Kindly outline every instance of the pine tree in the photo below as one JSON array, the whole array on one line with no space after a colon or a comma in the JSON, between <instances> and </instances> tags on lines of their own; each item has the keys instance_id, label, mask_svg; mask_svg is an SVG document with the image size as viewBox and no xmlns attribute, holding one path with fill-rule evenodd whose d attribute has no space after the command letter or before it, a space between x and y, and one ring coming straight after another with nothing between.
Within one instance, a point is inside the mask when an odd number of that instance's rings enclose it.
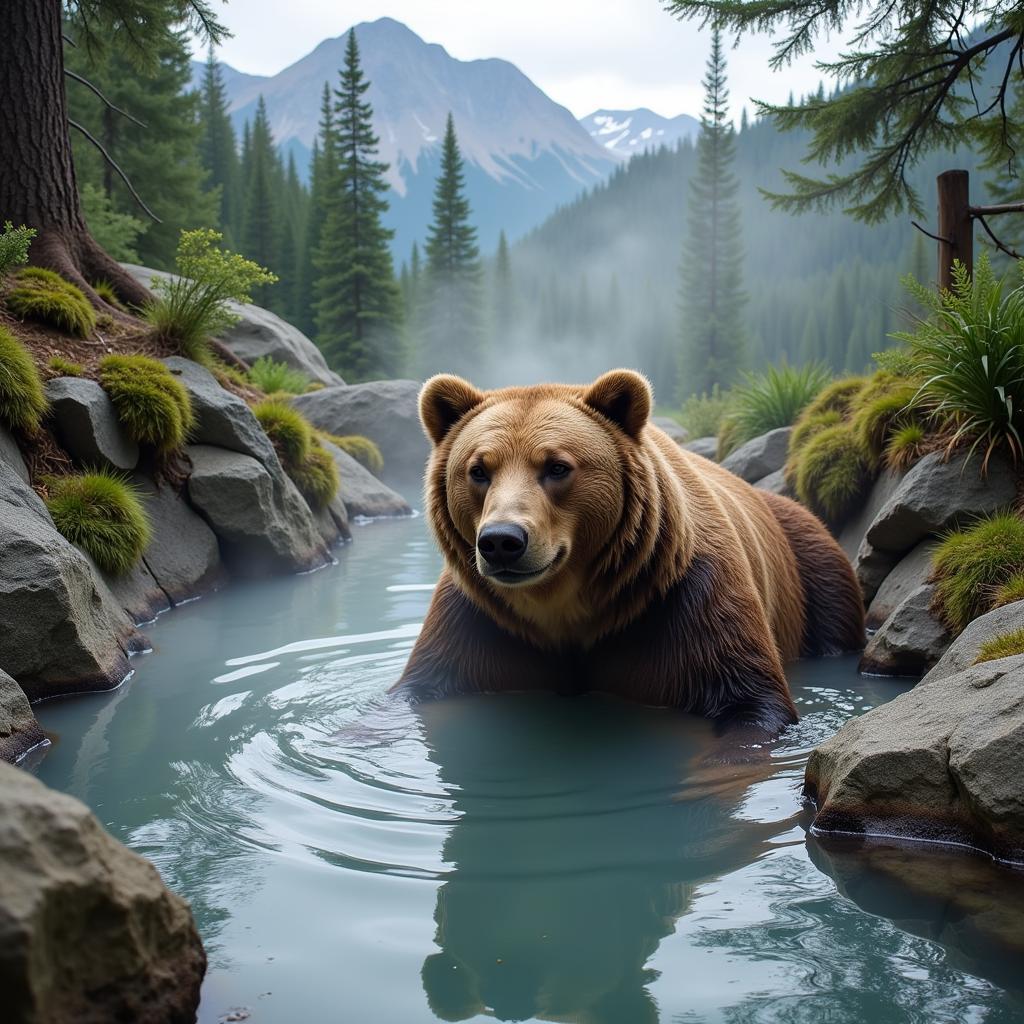
<instances>
[{"instance_id":1,"label":"pine tree","mask_svg":"<svg viewBox=\"0 0 1024 1024\"><path fill-rule=\"evenodd\" d=\"M715 384L725 388L733 382L744 360L742 261L738 183L732 172L735 148L733 127L729 119L724 56L720 32L716 29L712 32L712 46L704 81L705 98L697 149L697 168L691 180L688 213L688 232L682 259L681 288L682 335L683 339L679 393L682 399L691 394L710 393Z\"/></svg>"},{"instance_id":2,"label":"pine tree","mask_svg":"<svg viewBox=\"0 0 1024 1024\"><path fill-rule=\"evenodd\" d=\"M228 111L227 97L221 68L216 59L212 44L208 52L200 94L199 119L201 130L199 153L201 162L207 172L209 185L220 189L220 208L219 223L228 245L233 248L240 225L239 196L239 165L235 132Z\"/></svg>"},{"instance_id":3,"label":"pine tree","mask_svg":"<svg viewBox=\"0 0 1024 1024\"><path fill-rule=\"evenodd\" d=\"M514 324L512 269L508 243L504 229L500 233L494 262L491 292L491 304L492 338L508 337Z\"/></svg>"},{"instance_id":4,"label":"pine tree","mask_svg":"<svg viewBox=\"0 0 1024 1024\"><path fill-rule=\"evenodd\" d=\"M299 315L300 253L305 236L309 201L309 194L300 182L293 152L289 154L281 204L281 240L278 271L279 281L274 292L275 311L291 322L295 322Z\"/></svg>"},{"instance_id":5,"label":"pine tree","mask_svg":"<svg viewBox=\"0 0 1024 1024\"><path fill-rule=\"evenodd\" d=\"M379 140L373 131L371 106L364 97L371 84L363 76L355 32L350 29L339 87L334 93L334 153L324 152L321 158L330 162L324 196L325 220L316 253L315 316L317 342L331 365L349 379L363 380L396 375L402 358L400 330L400 301L389 245L393 232L383 226L382 216L387 210L385 174L389 165L376 160Z\"/></svg>"},{"instance_id":6,"label":"pine tree","mask_svg":"<svg viewBox=\"0 0 1024 1024\"><path fill-rule=\"evenodd\" d=\"M243 148L242 174L245 183L241 230L241 251L246 257L276 272L280 266L281 224L280 195L283 176L269 123L265 102L261 94L258 101L256 113L251 129L246 125L246 138L248 145ZM268 305L272 300L271 286L264 285L253 290L253 301L260 305Z\"/></svg>"},{"instance_id":7,"label":"pine tree","mask_svg":"<svg viewBox=\"0 0 1024 1024\"><path fill-rule=\"evenodd\" d=\"M483 346L483 327L481 285L481 267L475 229L470 222L470 207L465 195L464 171L452 117L449 113L443 142L441 171L435 187L432 222L427 239L424 296L419 336L421 369L432 371L443 370L472 374L480 365Z\"/></svg>"}]
</instances>

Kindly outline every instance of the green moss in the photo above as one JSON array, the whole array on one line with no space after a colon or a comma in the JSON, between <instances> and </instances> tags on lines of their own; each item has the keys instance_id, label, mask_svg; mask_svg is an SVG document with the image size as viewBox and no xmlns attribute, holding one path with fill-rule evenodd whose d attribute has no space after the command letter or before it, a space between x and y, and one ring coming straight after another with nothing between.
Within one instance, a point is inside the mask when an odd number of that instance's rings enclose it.
<instances>
[{"instance_id":1,"label":"green moss","mask_svg":"<svg viewBox=\"0 0 1024 1024\"><path fill-rule=\"evenodd\" d=\"M266 400L253 407L253 412L277 450L286 471L291 467L301 466L307 459L312 448L313 434L312 428L308 421L296 410L281 400Z\"/></svg>"},{"instance_id":2,"label":"green moss","mask_svg":"<svg viewBox=\"0 0 1024 1024\"><path fill-rule=\"evenodd\" d=\"M376 475L382 471L384 466L384 459L378 446L370 439L360 435L351 435L339 436L324 434L325 438L348 454L372 473Z\"/></svg>"},{"instance_id":3,"label":"green moss","mask_svg":"<svg viewBox=\"0 0 1024 1024\"><path fill-rule=\"evenodd\" d=\"M902 383L894 384L868 401L859 400L857 410L853 417L852 426L862 446L876 458L881 456L886 447L891 433L914 418L914 413L910 407L917 390L913 385Z\"/></svg>"},{"instance_id":4,"label":"green moss","mask_svg":"<svg viewBox=\"0 0 1024 1024\"><path fill-rule=\"evenodd\" d=\"M975 661L978 664L1003 658L1024 654L1024 627L1003 634L999 634L982 643Z\"/></svg>"},{"instance_id":5,"label":"green moss","mask_svg":"<svg viewBox=\"0 0 1024 1024\"><path fill-rule=\"evenodd\" d=\"M48 482L49 496L46 503L57 529L70 541L88 553L102 570L119 575L127 572L137 563L149 542L151 534L150 524L135 489L121 477L106 473L90 473L57 478Z\"/></svg>"},{"instance_id":6,"label":"green moss","mask_svg":"<svg viewBox=\"0 0 1024 1024\"><path fill-rule=\"evenodd\" d=\"M933 572L936 582L934 606L948 626L958 632L963 630L973 619L990 610L1001 587L1010 585L1014 577L1024 573L1024 520L1012 513L1005 513L984 519L967 529L955 531L942 542L933 558Z\"/></svg>"},{"instance_id":7,"label":"green moss","mask_svg":"<svg viewBox=\"0 0 1024 1024\"><path fill-rule=\"evenodd\" d=\"M926 432L921 423L911 423L895 428L889 433L884 452L884 461L887 467L893 470L902 472L907 470L925 454Z\"/></svg>"},{"instance_id":8,"label":"green moss","mask_svg":"<svg viewBox=\"0 0 1024 1024\"><path fill-rule=\"evenodd\" d=\"M86 338L96 327L96 313L80 289L52 271L37 267L26 267L14 275L12 284L5 297L6 306L18 317L32 320Z\"/></svg>"},{"instance_id":9,"label":"green moss","mask_svg":"<svg viewBox=\"0 0 1024 1024\"><path fill-rule=\"evenodd\" d=\"M29 353L22 343L7 329L0 325L0 424L23 433L35 433L48 406L39 374Z\"/></svg>"},{"instance_id":10,"label":"green moss","mask_svg":"<svg viewBox=\"0 0 1024 1024\"><path fill-rule=\"evenodd\" d=\"M338 492L340 481L336 464L330 454L315 439L307 456L300 464L288 467L287 472L312 508L319 509L327 505Z\"/></svg>"},{"instance_id":11,"label":"green moss","mask_svg":"<svg viewBox=\"0 0 1024 1024\"><path fill-rule=\"evenodd\" d=\"M992 603L993 608L1000 607L1020 601L1024 601L1024 571L1013 574L1001 585L996 589Z\"/></svg>"},{"instance_id":12,"label":"green moss","mask_svg":"<svg viewBox=\"0 0 1024 1024\"><path fill-rule=\"evenodd\" d=\"M92 284L92 288L102 300L112 307L119 310L124 311L126 308L118 296L113 284L106 280L100 280Z\"/></svg>"},{"instance_id":13,"label":"green moss","mask_svg":"<svg viewBox=\"0 0 1024 1024\"><path fill-rule=\"evenodd\" d=\"M164 453L178 449L187 441L194 419L190 396L181 381L165 366L156 360L140 355L112 355L104 358L99 365L100 383L107 392L128 435L137 442L154 446L157 450Z\"/></svg>"},{"instance_id":14,"label":"green moss","mask_svg":"<svg viewBox=\"0 0 1024 1024\"><path fill-rule=\"evenodd\" d=\"M799 457L802 451L813 438L823 431L842 423L841 413L836 409L829 409L804 415L795 426L789 440L787 461L784 470L784 476L791 490L795 491Z\"/></svg>"},{"instance_id":15,"label":"green moss","mask_svg":"<svg viewBox=\"0 0 1024 1024\"><path fill-rule=\"evenodd\" d=\"M835 527L842 524L856 505L872 479L872 472L868 456L847 424L841 424L824 429L809 440L798 458L796 469L796 491L802 502Z\"/></svg>"},{"instance_id":16,"label":"green moss","mask_svg":"<svg viewBox=\"0 0 1024 1024\"><path fill-rule=\"evenodd\" d=\"M825 387L807 408L804 415L810 417L826 413L835 412L841 417L847 414L852 403L868 382L866 377L857 376L843 378L835 381Z\"/></svg>"},{"instance_id":17,"label":"green moss","mask_svg":"<svg viewBox=\"0 0 1024 1024\"><path fill-rule=\"evenodd\" d=\"M48 368L56 374L61 376L80 377L84 374L84 369L82 365L68 360L60 356L53 356L48 363Z\"/></svg>"}]
</instances>

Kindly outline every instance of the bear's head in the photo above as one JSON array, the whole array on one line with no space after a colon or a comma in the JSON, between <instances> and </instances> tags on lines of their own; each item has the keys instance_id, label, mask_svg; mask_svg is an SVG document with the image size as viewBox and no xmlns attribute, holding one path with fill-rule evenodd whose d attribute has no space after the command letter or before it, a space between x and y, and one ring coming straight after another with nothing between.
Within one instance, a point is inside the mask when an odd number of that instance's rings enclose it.
<instances>
[{"instance_id":1,"label":"bear's head","mask_svg":"<svg viewBox=\"0 0 1024 1024\"><path fill-rule=\"evenodd\" d=\"M433 449L427 480L427 512L456 583L500 618L505 611L537 627L556 644L589 616L587 589L615 552L643 531L635 520L642 512L630 492L638 478L650 477L642 439L652 406L652 391L646 379L634 371L615 369L588 386L544 385L483 391L457 376L439 375L427 381L420 394L420 415Z\"/></svg>"}]
</instances>

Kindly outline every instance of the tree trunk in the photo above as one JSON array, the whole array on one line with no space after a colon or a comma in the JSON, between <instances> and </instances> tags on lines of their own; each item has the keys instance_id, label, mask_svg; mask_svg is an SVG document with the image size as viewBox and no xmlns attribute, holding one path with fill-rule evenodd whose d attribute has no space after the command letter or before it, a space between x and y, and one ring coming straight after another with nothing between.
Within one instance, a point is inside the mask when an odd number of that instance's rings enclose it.
<instances>
[{"instance_id":1,"label":"tree trunk","mask_svg":"<svg viewBox=\"0 0 1024 1024\"><path fill-rule=\"evenodd\" d=\"M140 307L151 295L119 266L92 238L82 216L72 159L64 81L61 0L0 0L0 219L34 228L38 233L29 252L31 263L54 270L82 289L93 304L107 312L113 312L93 290L91 282L109 281L123 302Z\"/></svg>"}]
</instances>

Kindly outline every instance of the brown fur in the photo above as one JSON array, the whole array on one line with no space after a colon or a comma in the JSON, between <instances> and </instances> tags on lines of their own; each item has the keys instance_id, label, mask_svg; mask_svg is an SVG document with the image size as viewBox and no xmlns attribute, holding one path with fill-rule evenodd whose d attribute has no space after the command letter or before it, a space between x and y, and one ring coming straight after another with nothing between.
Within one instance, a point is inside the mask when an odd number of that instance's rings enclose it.
<instances>
[{"instance_id":1,"label":"brown fur","mask_svg":"<svg viewBox=\"0 0 1024 1024\"><path fill-rule=\"evenodd\" d=\"M861 646L863 613L856 584L843 553L817 520L792 502L756 490L726 470L680 448L648 421L652 399L645 379L629 371L612 371L588 387L549 385L481 392L457 378L444 376L428 380L421 395L421 417L434 446L426 481L426 511L447 562L422 631L398 686L421 698L473 691L552 689L567 692L598 690L707 715L724 723L756 724L772 732L797 719L781 665L801 653ZM523 565L540 573L537 582L508 586L489 578L475 548L481 526L508 520L524 525L530 538ZM571 467L568 480L552 480L546 470L554 460ZM486 484L472 479L474 466L487 473Z\"/></svg>"}]
</instances>

